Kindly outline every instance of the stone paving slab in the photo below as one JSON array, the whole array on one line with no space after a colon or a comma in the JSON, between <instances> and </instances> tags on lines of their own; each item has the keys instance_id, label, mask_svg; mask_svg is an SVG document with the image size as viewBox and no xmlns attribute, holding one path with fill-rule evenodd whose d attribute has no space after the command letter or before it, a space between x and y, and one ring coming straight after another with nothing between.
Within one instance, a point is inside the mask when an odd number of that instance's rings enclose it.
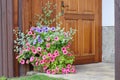
<instances>
[{"instance_id":1,"label":"stone paving slab","mask_svg":"<svg viewBox=\"0 0 120 80\"><path fill-rule=\"evenodd\" d=\"M35 74L41 75L39 74L50 76L51 77L62 78L70 80L115 80L115 77L114 70L115 72L114 68L114 64L112 63L95 63L93 64L78 65L77 66L76 65L77 73L73 74L60 74L54 75L48 74L50 75L43 73L35 73L33 72ZM32 72L29 72L26 74L30 75Z\"/></svg>"}]
</instances>

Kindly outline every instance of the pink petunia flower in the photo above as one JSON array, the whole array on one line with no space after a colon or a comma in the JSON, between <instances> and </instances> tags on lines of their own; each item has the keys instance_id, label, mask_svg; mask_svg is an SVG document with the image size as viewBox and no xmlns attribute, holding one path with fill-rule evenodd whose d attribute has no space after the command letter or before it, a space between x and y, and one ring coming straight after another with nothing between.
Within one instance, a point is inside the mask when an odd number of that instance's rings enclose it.
<instances>
[{"instance_id":1,"label":"pink petunia flower","mask_svg":"<svg viewBox=\"0 0 120 80\"><path fill-rule=\"evenodd\" d=\"M56 58L57 57L55 53L54 55L53 53L52 58Z\"/></svg>"},{"instance_id":2,"label":"pink petunia flower","mask_svg":"<svg viewBox=\"0 0 120 80\"><path fill-rule=\"evenodd\" d=\"M30 43L28 42L27 41L26 46L30 47Z\"/></svg>"},{"instance_id":3,"label":"pink petunia flower","mask_svg":"<svg viewBox=\"0 0 120 80\"><path fill-rule=\"evenodd\" d=\"M47 70L46 73L49 74L52 72L49 70Z\"/></svg>"},{"instance_id":4,"label":"pink petunia flower","mask_svg":"<svg viewBox=\"0 0 120 80\"><path fill-rule=\"evenodd\" d=\"M52 57L52 54L50 53L47 54L48 57Z\"/></svg>"},{"instance_id":5,"label":"pink petunia flower","mask_svg":"<svg viewBox=\"0 0 120 80\"><path fill-rule=\"evenodd\" d=\"M18 56L15 58L18 59L20 57Z\"/></svg>"},{"instance_id":6,"label":"pink petunia flower","mask_svg":"<svg viewBox=\"0 0 120 80\"><path fill-rule=\"evenodd\" d=\"M30 31L26 34L31 35L32 35L32 31Z\"/></svg>"},{"instance_id":7,"label":"pink petunia flower","mask_svg":"<svg viewBox=\"0 0 120 80\"><path fill-rule=\"evenodd\" d=\"M25 60L21 60L20 62L21 64L25 64Z\"/></svg>"},{"instance_id":8,"label":"pink petunia flower","mask_svg":"<svg viewBox=\"0 0 120 80\"><path fill-rule=\"evenodd\" d=\"M66 69L66 74L71 72L69 68Z\"/></svg>"},{"instance_id":9,"label":"pink petunia flower","mask_svg":"<svg viewBox=\"0 0 120 80\"><path fill-rule=\"evenodd\" d=\"M27 47L27 51L30 51L30 47Z\"/></svg>"},{"instance_id":10,"label":"pink petunia flower","mask_svg":"<svg viewBox=\"0 0 120 80\"><path fill-rule=\"evenodd\" d=\"M43 59L42 61L41 59L40 64L44 64L45 63Z\"/></svg>"},{"instance_id":11,"label":"pink petunia flower","mask_svg":"<svg viewBox=\"0 0 120 80\"><path fill-rule=\"evenodd\" d=\"M44 66L43 68L44 72L48 67L46 66Z\"/></svg>"},{"instance_id":12,"label":"pink petunia flower","mask_svg":"<svg viewBox=\"0 0 120 80\"><path fill-rule=\"evenodd\" d=\"M54 38L55 41L58 41L59 39L58 35L57 37Z\"/></svg>"},{"instance_id":13,"label":"pink petunia flower","mask_svg":"<svg viewBox=\"0 0 120 80\"><path fill-rule=\"evenodd\" d=\"M69 53L65 50L63 52L63 54L67 55L65 54Z\"/></svg>"},{"instance_id":14,"label":"pink petunia flower","mask_svg":"<svg viewBox=\"0 0 120 80\"><path fill-rule=\"evenodd\" d=\"M66 47L62 47L62 51L66 51Z\"/></svg>"},{"instance_id":15,"label":"pink petunia flower","mask_svg":"<svg viewBox=\"0 0 120 80\"><path fill-rule=\"evenodd\" d=\"M41 51L43 49L41 47L37 47L37 51Z\"/></svg>"},{"instance_id":16,"label":"pink petunia flower","mask_svg":"<svg viewBox=\"0 0 120 80\"><path fill-rule=\"evenodd\" d=\"M56 74L56 70L52 70L52 74Z\"/></svg>"},{"instance_id":17,"label":"pink petunia flower","mask_svg":"<svg viewBox=\"0 0 120 80\"><path fill-rule=\"evenodd\" d=\"M66 73L66 69L64 68L62 68L62 73L65 74Z\"/></svg>"},{"instance_id":18,"label":"pink petunia flower","mask_svg":"<svg viewBox=\"0 0 120 80\"><path fill-rule=\"evenodd\" d=\"M46 59L46 55L43 55L42 58L44 61Z\"/></svg>"},{"instance_id":19,"label":"pink petunia flower","mask_svg":"<svg viewBox=\"0 0 120 80\"><path fill-rule=\"evenodd\" d=\"M73 73L77 72L76 71L76 69L75 68L71 68L70 72L71 71Z\"/></svg>"},{"instance_id":20,"label":"pink petunia flower","mask_svg":"<svg viewBox=\"0 0 120 80\"><path fill-rule=\"evenodd\" d=\"M47 41L50 41L50 37L49 38L48 36Z\"/></svg>"},{"instance_id":21,"label":"pink petunia flower","mask_svg":"<svg viewBox=\"0 0 120 80\"><path fill-rule=\"evenodd\" d=\"M26 64L29 64L29 60L28 61L27 59Z\"/></svg>"},{"instance_id":22,"label":"pink petunia flower","mask_svg":"<svg viewBox=\"0 0 120 80\"><path fill-rule=\"evenodd\" d=\"M34 57L33 55L30 59L30 62L33 62L35 58Z\"/></svg>"},{"instance_id":23,"label":"pink petunia flower","mask_svg":"<svg viewBox=\"0 0 120 80\"><path fill-rule=\"evenodd\" d=\"M56 67L56 73L58 73L60 69L58 68L60 67Z\"/></svg>"},{"instance_id":24,"label":"pink petunia flower","mask_svg":"<svg viewBox=\"0 0 120 80\"><path fill-rule=\"evenodd\" d=\"M36 49L32 49L32 51L35 55L37 52L37 50Z\"/></svg>"},{"instance_id":25,"label":"pink petunia flower","mask_svg":"<svg viewBox=\"0 0 120 80\"><path fill-rule=\"evenodd\" d=\"M59 56L61 54L57 53L54 53L55 57Z\"/></svg>"},{"instance_id":26,"label":"pink petunia flower","mask_svg":"<svg viewBox=\"0 0 120 80\"><path fill-rule=\"evenodd\" d=\"M50 43L47 43L46 46L48 48L50 48Z\"/></svg>"},{"instance_id":27,"label":"pink petunia flower","mask_svg":"<svg viewBox=\"0 0 120 80\"><path fill-rule=\"evenodd\" d=\"M53 62L55 61L55 58L51 58L50 61Z\"/></svg>"},{"instance_id":28,"label":"pink petunia flower","mask_svg":"<svg viewBox=\"0 0 120 80\"><path fill-rule=\"evenodd\" d=\"M69 64L68 63L67 68L71 68L72 66L73 65Z\"/></svg>"},{"instance_id":29,"label":"pink petunia flower","mask_svg":"<svg viewBox=\"0 0 120 80\"><path fill-rule=\"evenodd\" d=\"M38 66L39 62L36 62L35 65Z\"/></svg>"}]
</instances>

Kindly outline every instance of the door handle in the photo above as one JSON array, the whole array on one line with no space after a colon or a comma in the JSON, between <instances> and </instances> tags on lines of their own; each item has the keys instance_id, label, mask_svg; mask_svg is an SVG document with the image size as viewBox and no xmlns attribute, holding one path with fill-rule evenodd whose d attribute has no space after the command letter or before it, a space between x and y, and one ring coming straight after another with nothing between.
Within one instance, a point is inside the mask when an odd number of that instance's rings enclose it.
<instances>
[{"instance_id":1,"label":"door handle","mask_svg":"<svg viewBox=\"0 0 120 80\"><path fill-rule=\"evenodd\" d=\"M61 14L64 15L64 10L66 7L70 7L69 6L64 4L64 1L61 1Z\"/></svg>"}]
</instances>

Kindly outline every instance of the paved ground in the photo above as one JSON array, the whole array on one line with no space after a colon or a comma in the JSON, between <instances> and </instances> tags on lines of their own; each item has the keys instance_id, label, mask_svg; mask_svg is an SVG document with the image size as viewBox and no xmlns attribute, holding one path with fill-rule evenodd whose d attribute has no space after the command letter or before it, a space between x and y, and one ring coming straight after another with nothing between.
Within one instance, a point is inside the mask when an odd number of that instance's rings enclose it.
<instances>
[{"instance_id":1,"label":"paved ground","mask_svg":"<svg viewBox=\"0 0 120 80\"><path fill-rule=\"evenodd\" d=\"M77 72L76 74L68 74L64 75L66 74L62 75L64 74L60 75L52 75L44 74L52 77L64 78L70 80L115 80L114 77L114 64L110 63L94 63L94 64L80 65L76 66ZM39 74L43 74L41 73L36 73Z\"/></svg>"}]
</instances>

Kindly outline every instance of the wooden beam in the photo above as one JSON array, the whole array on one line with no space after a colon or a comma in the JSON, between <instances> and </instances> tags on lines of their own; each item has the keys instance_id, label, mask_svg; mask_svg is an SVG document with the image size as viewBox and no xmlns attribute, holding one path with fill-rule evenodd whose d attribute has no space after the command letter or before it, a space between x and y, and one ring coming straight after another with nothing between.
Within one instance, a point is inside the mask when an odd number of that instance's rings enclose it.
<instances>
[{"instance_id":1,"label":"wooden beam","mask_svg":"<svg viewBox=\"0 0 120 80\"><path fill-rule=\"evenodd\" d=\"M2 10L1 0L0 1L0 75L1 77L3 72L2 67L3 69L2 63L3 65L2 60L2 12L1 14Z\"/></svg>"},{"instance_id":2,"label":"wooden beam","mask_svg":"<svg viewBox=\"0 0 120 80\"><path fill-rule=\"evenodd\" d=\"M120 0L115 0L115 80L120 80Z\"/></svg>"},{"instance_id":3,"label":"wooden beam","mask_svg":"<svg viewBox=\"0 0 120 80\"><path fill-rule=\"evenodd\" d=\"M8 54L7 52L8 56L8 77L13 77L13 71L14 73L13 68L13 0L7 0L7 37L8 41L7 39L8 43L8 47L7 45L8 49L7 47L8 50Z\"/></svg>"},{"instance_id":4,"label":"wooden beam","mask_svg":"<svg viewBox=\"0 0 120 80\"><path fill-rule=\"evenodd\" d=\"M3 51L2 55L3 53L3 75L7 77L8 77L8 67L7 69L8 65L8 55L7 52L8 54L7 49L8 49L7 46L8 42L6 41L8 41L7 34L7 10L6 12L7 7L6 2L7 4L7 0L2 0L2 37L3 41L2 39L3 46L2 47Z\"/></svg>"}]
</instances>

